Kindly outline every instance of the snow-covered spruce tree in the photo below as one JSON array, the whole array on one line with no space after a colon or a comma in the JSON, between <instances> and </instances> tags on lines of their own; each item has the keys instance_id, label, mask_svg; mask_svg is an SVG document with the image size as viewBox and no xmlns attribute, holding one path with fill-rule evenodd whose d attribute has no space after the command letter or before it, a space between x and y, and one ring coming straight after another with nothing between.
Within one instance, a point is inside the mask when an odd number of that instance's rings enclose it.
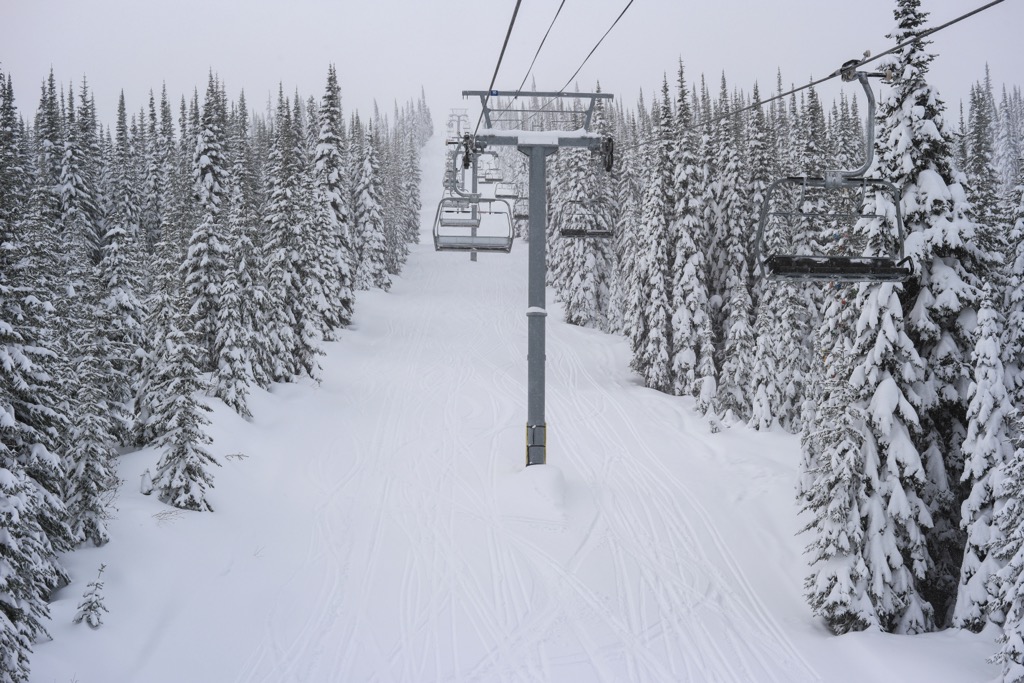
<instances>
[{"instance_id":1,"label":"snow-covered spruce tree","mask_svg":"<svg viewBox=\"0 0 1024 683\"><path fill-rule=\"evenodd\" d=\"M997 114L994 154L994 161L999 177L998 192L1006 215L1011 211L1016 200L1014 192L1018 175L1024 162L1024 109L1015 105L1004 84ZM1020 90L1016 89L1016 102L1020 106Z\"/></svg>"},{"instance_id":2,"label":"snow-covered spruce tree","mask_svg":"<svg viewBox=\"0 0 1024 683\"><path fill-rule=\"evenodd\" d=\"M570 148L559 152L556 181L551 194L551 209L549 215L549 279L555 290L556 297L563 302L566 323L606 330L608 324L609 282L613 265L613 256L608 239L589 237L561 237L561 231L612 231L610 185L604 172L598 169L592 152ZM603 106L595 110L591 131L600 133L604 131Z\"/></svg>"},{"instance_id":3,"label":"snow-covered spruce tree","mask_svg":"<svg viewBox=\"0 0 1024 683\"><path fill-rule=\"evenodd\" d=\"M58 93L52 67L47 80L43 85L33 127L34 141L34 161L33 170L35 190L38 194L37 201L39 217L52 225L57 223L61 214L60 207L60 169L64 142L63 118L58 101Z\"/></svg>"},{"instance_id":4,"label":"snow-covered spruce tree","mask_svg":"<svg viewBox=\"0 0 1024 683\"><path fill-rule=\"evenodd\" d=\"M997 502L994 521L996 526L994 532L1002 541L991 549L992 556L1003 565L994 581L998 602L990 612L990 619L1003 625L1003 633L999 640L1002 649L991 659L1002 665L1003 681L1014 683L1024 682L1024 447L1019 436L1024 433L1024 421L1020 421L1019 414L1012 431L1017 435L1011 456L1004 462L999 473L993 477L993 493Z\"/></svg>"},{"instance_id":5,"label":"snow-covered spruce tree","mask_svg":"<svg viewBox=\"0 0 1024 683\"><path fill-rule=\"evenodd\" d=\"M864 560L867 567L867 593L882 630L903 633L917 633L931 629L934 622L932 606L922 594L920 587L932 565L926 535L933 524L923 493L928 483L923 460L913 441L919 428L914 395L903 388L919 385L923 375L923 364L905 331L902 309L895 283L859 285L853 306L858 315L851 353L852 371L850 378L853 408L863 411L866 421L863 434L865 498L860 504L865 518L864 531L870 542L865 550Z\"/></svg>"},{"instance_id":6,"label":"snow-covered spruce tree","mask_svg":"<svg viewBox=\"0 0 1024 683\"><path fill-rule=\"evenodd\" d=\"M160 293L159 307L153 310L154 319L150 326L160 336L152 358L154 369L150 387L151 403L150 428L156 435L153 445L162 452L152 483L162 501L179 508L194 510L213 510L206 498L207 489L212 486L212 476L209 471L210 466L219 464L203 447L211 442L201 428L209 422L202 413L210 409L198 401L196 394L202 389L199 379L199 350L190 337L190 322L177 288L180 281L172 264L165 262L155 287ZM170 249L165 241L161 248Z\"/></svg>"},{"instance_id":7,"label":"snow-covered spruce tree","mask_svg":"<svg viewBox=\"0 0 1024 683\"><path fill-rule=\"evenodd\" d=\"M102 612L110 612L105 605L102 593L104 583L100 580L106 565L101 564L96 579L88 584L81 603L78 606L78 610L72 622L76 624L84 621L90 628L97 629L102 625Z\"/></svg>"},{"instance_id":8,"label":"snow-covered spruce tree","mask_svg":"<svg viewBox=\"0 0 1024 683\"><path fill-rule=\"evenodd\" d=\"M671 331L673 307L670 300L672 281L671 267L674 261L673 242L669 233L674 209L672 151L673 147L672 112L666 82L663 86L663 101L654 103L651 116L655 141L651 152L654 156L648 171L648 178L642 201L639 235L637 242L636 276L638 285L636 305L640 306L637 325L629 332L633 355L631 367L643 377L646 385L659 391L668 392L672 389L672 344Z\"/></svg>"},{"instance_id":9,"label":"snow-covered spruce tree","mask_svg":"<svg viewBox=\"0 0 1024 683\"><path fill-rule=\"evenodd\" d=\"M246 400L250 385L254 384L261 323L252 279L259 276L253 272L254 247L249 237L258 221L252 202L253 187L250 152L246 133L248 112L244 109L245 101L243 92L238 108L232 110L230 124L231 169L227 174L226 201L222 208L223 242L228 247L225 254L225 268L220 288L216 332L213 347L216 353L211 381L211 394L223 401L243 417L251 417Z\"/></svg>"},{"instance_id":10,"label":"snow-covered spruce tree","mask_svg":"<svg viewBox=\"0 0 1024 683\"><path fill-rule=\"evenodd\" d=\"M786 283L775 283L770 289L766 282L759 280L760 286L756 293L753 328L754 340L753 358L750 365L749 392L751 409L750 426L760 430L768 429L777 422L777 415L782 402L782 380L779 376L779 370L786 361L780 354L786 344L779 319L781 298L777 294L777 289ZM770 124L761 106L757 106L752 110L748 146L749 160L749 188L748 223L757 227L762 204L766 198L768 180L776 171L775 145ZM761 250L761 255L777 252L782 247L778 221L769 221L761 245L754 245ZM758 86L754 84L753 99L755 105L760 102ZM752 261L751 266L756 272L757 264Z\"/></svg>"},{"instance_id":11,"label":"snow-covered spruce tree","mask_svg":"<svg viewBox=\"0 0 1024 683\"><path fill-rule=\"evenodd\" d=\"M140 212L139 182L137 178L137 163L135 145L129 129L123 90L120 95L115 133L115 164L113 169L112 208L111 223L123 227L127 235L133 240L139 236ZM100 241L94 252L94 259L97 263L102 257Z\"/></svg>"},{"instance_id":12,"label":"snow-covered spruce tree","mask_svg":"<svg viewBox=\"0 0 1024 683\"><path fill-rule=\"evenodd\" d=\"M701 182L695 152L699 142L685 81L683 65L680 61L678 73L673 168L673 192L675 207L670 232L674 239L674 261L671 299L674 307L672 318L672 369L674 394L700 397L706 388L711 389L715 384L714 350L708 300L706 264L703 251L699 246L705 240L701 218Z\"/></svg>"},{"instance_id":13,"label":"snow-covered spruce tree","mask_svg":"<svg viewBox=\"0 0 1024 683\"><path fill-rule=\"evenodd\" d=\"M616 271L613 287L614 308L618 311L615 329L631 338L640 323L640 317L642 295L638 275L637 264L639 255L638 250L643 241L639 232L639 211L640 199L639 180L642 175L640 165L639 145L627 145L624 153L616 155L613 172L617 179L616 190L617 219L614 240ZM624 116L620 122L617 140L637 141L635 117L626 121Z\"/></svg>"},{"instance_id":14,"label":"snow-covered spruce tree","mask_svg":"<svg viewBox=\"0 0 1024 683\"><path fill-rule=\"evenodd\" d=\"M834 301L825 315L825 322L835 334L819 336L834 344L825 361L827 370L821 374L820 402L813 419L804 421L801 436L803 455L798 493L803 510L811 519L803 531L813 536L806 550L810 558L810 573L805 580L806 598L814 613L822 618L833 632L840 633L881 626L869 589L871 574L867 563L871 541L866 532L870 525L878 526L877 516L881 513L872 497L878 493L870 488L872 480L866 472L868 412L855 399L853 386L849 382L852 341L849 336L852 308ZM875 571L881 573L885 569L876 565Z\"/></svg>"},{"instance_id":15,"label":"snow-covered spruce tree","mask_svg":"<svg viewBox=\"0 0 1024 683\"><path fill-rule=\"evenodd\" d=\"M927 474L927 488L922 491L935 525L928 535L929 553L934 563L918 589L934 607L938 623L946 623L955 600L966 538L960 527L960 507L968 492L961 482L964 461L961 447L966 436L970 357L974 345L973 326L979 303L981 283L992 279L1001 259L994 248L994 236L969 218L965 190L953 168L953 136L944 119L945 105L926 79L933 56L927 52L927 40L911 40L927 19L918 0L898 0L895 16L898 26L891 38L908 44L890 57L888 66L899 77L880 107L876 150L879 174L902 189L907 253L914 261L915 275L900 292L901 309L906 312L906 330L926 368L924 377L900 384L905 394L915 397L921 428L914 438Z\"/></svg>"},{"instance_id":16,"label":"snow-covered spruce tree","mask_svg":"<svg viewBox=\"0 0 1024 683\"><path fill-rule=\"evenodd\" d=\"M967 198L970 203L970 216L977 224L985 226L985 232L995 235L1004 231L999 192L999 174L995 161L995 142L994 138L997 114L992 96L990 80L987 73L984 85L977 83L971 88L968 128L968 141L966 163L963 169L968 181Z\"/></svg>"},{"instance_id":17,"label":"snow-covered spruce tree","mask_svg":"<svg viewBox=\"0 0 1024 683\"><path fill-rule=\"evenodd\" d=\"M952 618L952 626L980 631L987 621L987 615L993 606L994 577L1003 566L992 551L1005 545L994 520L998 504L995 495L1004 466L1013 456L1013 430L1018 416L1006 390L999 346L1002 330L1000 316L994 307L992 286L986 284L976 330L976 342L972 356L974 363L974 379L968 392L969 397L967 434L963 446L965 464L962 478L970 487L970 493L961 506L961 524L967 538L956 601Z\"/></svg>"},{"instance_id":18,"label":"snow-covered spruce tree","mask_svg":"<svg viewBox=\"0 0 1024 683\"><path fill-rule=\"evenodd\" d=\"M308 279L311 273L308 214L309 203L307 173L299 154L301 128L297 128L290 108L281 90L279 94L275 138L267 169L268 199L265 215L267 237L263 245L268 281L267 344L271 378L275 381L289 381L302 374L316 378L319 373L318 355L322 354L315 337L318 327L310 322L316 311L309 308Z\"/></svg>"},{"instance_id":19,"label":"snow-covered spruce tree","mask_svg":"<svg viewBox=\"0 0 1024 683\"><path fill-rule=\"evenodd\" d=\"M229 167L225 152L225 133L221 124L223 116L219 87L212 73L209 74L200 127L196 136L192 166L194 199L199 219L190 232L186 257L181 266L189 310L200 351L200 370L205 371L214 369L220 356L216 345L221 303L221 289L229 267L229 244L225 234L227 221L224 210L227 200Z\"/></svg>"},{"instance_id":20,"label":"snow-covered spruce tree","mask_svg":"<svg viewBox=\"0 0 1024 683\"><path fill-rule=\"evenodd\" d=\"M297 144L294 153L294 163L298 177L293 200L299 222L293 229L293 241L296 251L292 252L293 267L298 279L299 306L294 311L295 327L300 355L307 360L301 360L302 372L312 377L318 377L319 366L314 357L323 354L319 347L328 325L323 316L331 312L325 294L326 281L334 274L323 267L330 261L324 257L324 246L330 249L329 218L330 207L325 203L316 203L314 169L310 156L316 131L306 129L297 91L292 121L295 127L294 134ZM307 109L317 108L315 101L311 98L306 105ZM308 117L315 127L318 117L315 113Z\"/></svg>"},{"instance_id":21,"label":"snow-covered spruce tree","mask_svg":"<svg viewBox=\"0 0 1024 683\"><path fill-rule=\"evenodd\" d=\"M384 227L386 263L388 273L393 275L401 272L409 253L404 227L401 222L400 171L401 152L400 147L401 141L396 129L392 129L386 117L382 118L378 115L374 119L373 129L376 133L373 138L377 148L378 170L380 179L381 199L381 213Z\"/></svg>"},{"instance_id":22,"label":"snow-covered spruce tree","mask_svg":"<svg viewBox=\"0 0 1024 683\"><path fill-rule=\"evenodd\" d=\"M141 255L138 241L133 242L122 225L109 225L105 235L100 263L95 270L98 282L95 286L96 302L95 313L100 324L97 332L108 352L109 375L104 383L105 395L112 412L114 433L119 441L127 442L134 419L132 412L132 375L136 374L144 342L144 307L137 294L141 286L136 275L141 263L131 261Z\"/></svg>"},{"instance_id":23,"label":"snow-covered spruce tree","mask_svg":"<svg viewBox=\"0 0 1024 683\"><path fill-rule=\"evenodd\" d=\"M97 547L110 540L107 528L111 495L120 483L112 467L117 454L116 434L120 433L114 423L120 412L110 404L108 380L117 375L112 366L108 339L97 330L104 323L101 317L87 315L93 309L87 302L79 300L72 305L78 310L75 316L78 325L76 341L70 360L73 365L69 399L70 421L65 458L65 497L69 524L76 543L92 542Z\"/></svg>"},{"instance_id":24,"label":"snow-covered spruce tree","mask_svg":"<svg viewBox=\"0 0 1024 683\"><path fill-rule=\"evenodd\" d=\"M358 150L360 154L352 205L354 230L358 254L354 286L358 289L378 288L387 291L391 285L391 279L387 267L387 238L385 232L381 192L382 188L378 155L379 143L375 141L376 136L373 127L369 126Z\"/></svg>"},{"instance_id":25,"label":"snow-covered spruce tree","mask_svg":"<svg viewBox=\"0 0 1024 683\"><path fill-rule=\"evenodd\" d=\"M754 335L751 325L752 310L747 253L749 241L746 208L748 202L741 189L742 168L739 153L740 140L736 136L723 74L718 115L721 119L716 123L715 149L717 173L712 194L715 204L714 228L718 235L715 241L722 248L720 270L722 278L720 291L723 302L720 312L721 332L723 347L716 398L712 407L719 416L746 421L750 416L749 375L755 349Z\"/></svg>"},{"instance_id":26,"label":"snow-covered spruce tree","mask_svg":"<svg viewBox=\"0 0 1024 683\"><path fill-rule=\"evenodd\" d=\"M33 194L38 200L26 205L20 198L5 198L10 187L0 185L0 407L0 555L0 681L28 681L31 645L46 634L44 623L48 616L48 596L68 578L57 557L72 548L71 532L67 526L62 491L63 473L59 455L54 449L66 426L52 369L55 353L50 345L48 293L37 284L42 270L33 242L52 232L53 219L50 188ZM21 162L19 126L10 127L14 103L12 84L0 71L0 160L14 160L15 164L0 171L0 182L12 182L12 188L20 187L15 169L28 170Z\"/></svg>"},{"instance_id":27,"label":"snow-covered spruce tree","mask_svg":"<svg viewBox=\"0 0 1024 683\"><path fill-rule=\"evenodd\" d=\"M410 244L418 244L420 240L420 226L422 206L420 194L421 188L420 149L427 139L412 136L418 128L412 128L411 132L406 133L404 139L401 174L400 179L400 189L402 201L400 220L405 241Z\"/></svg>"},{"instance_id":28,"label":"snow-covered spruce tree","mask_svg":"<svg viewBox=\"0 0 1024 683\"><path fill-rule=\"evenodd\" d=\"M180 102L179 123L180 129L179 144L175 143L172 115L165 96L161 106L160 145L165 155L164 168L167 184L164 194L167 210L161 213L159 231L161 238L156 243L150 265L150 283L145 301L144 342L137 376L133 386L135 427L133 431L134 443L139 446L146 445L168 430L158 406L162 400L153 390L165 350L164 342L175 314L174 308L181 284L177 277L179 266L183 262L196 211L193 195L192 159L195 145L189 143L189 119L184 98Z\"/></svg>"},{"instance_id":29,"label":"snow-covered spruce tree","mask_svg":"<svg viewBox=\"0 0 1024 683\"><path fill-rule=\"evenodd\" d=\"M225 241L233 245L228 254L228 263L221 285L215 344L218 353L211 381L211 393L244 417L251 417L247 402L249 386L254 383L253 368L256 341L253 329L245 324L247 310L255 303L244 298L252 292L243 283L253 275L248 272L253 248L247 237L254 217L246 205L241 186L233 181L229 186L226 215Z\"/></svg>"},{"instance_id":30,"label":"snow-covered spruce tree","mask_svg":"<svg viewBox=\"0 0 1024 683\"><path fill-rule=\"evenodd\" d=\"M1003 305L1006 312L1006 323L1002 348L1002 355L1007 385L1011 393L1011 402L1017 406L1024 406L1024 319L1024 161L1022 161L1018 174L1018 180L1015 192L1015 204L1008 213L1008 220L1010 224L1008 257L1006 273L1006 286Z\"/></svg>"},{"instance_id":31,"label":"snow-covered spruce tree","mask_svg":"<svg viewBox=\"0 0 1024 683\"><path fill-rule=\"evenodd\" d=\"M351 215L348 202L348 181L344 154L343 125L339 89L334 64L328 68L327 83L319 111L319 132L314 158L314 196L316 205L328 209L317 224L322 225L325 219L328 233L317 240L322 246L318 253L325 276L324 293L327 309L323 313L325 323L325 338L331 339L337 329L347 326L351 321L354 307L353 276L352 268L354 261L351 233Z\"/></svg>"}]
</instances>

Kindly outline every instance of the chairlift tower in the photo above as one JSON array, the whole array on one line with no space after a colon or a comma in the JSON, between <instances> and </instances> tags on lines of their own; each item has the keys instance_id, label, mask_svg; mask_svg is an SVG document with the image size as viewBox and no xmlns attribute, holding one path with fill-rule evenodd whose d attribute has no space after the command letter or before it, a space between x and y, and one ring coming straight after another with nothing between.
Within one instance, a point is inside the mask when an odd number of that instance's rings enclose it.
<instances>
[{"instance_id":1,"label":"chairlift tower","mask_svg":"<svg viewBox=\"0 0 1024 683\"><path fill-rule=\"evenodd\" d=\"M595 105L599 99L612 99L612 94L486 90L462 92L464 97L480 96L485 127L477 133L474 143L481 152L490 146L513 146L529 158L528 287L528 397L526 435L526 465L546 464L545 380L546 252L546 159L563 147L579 147L605 153L605 170L611 167L611 139L589 131ZM565 124L566 130L524 130L520 128L497 128L502 125L522 125L524 123ZM566 100L585 101L587 106L584 110L545 109L553 103L564 104ZM524 98L539 98L545 102L541 110L513 106ZM489 106L490 98L509 98L510 104L500 108Z\"/></svg>"}]
</instances>

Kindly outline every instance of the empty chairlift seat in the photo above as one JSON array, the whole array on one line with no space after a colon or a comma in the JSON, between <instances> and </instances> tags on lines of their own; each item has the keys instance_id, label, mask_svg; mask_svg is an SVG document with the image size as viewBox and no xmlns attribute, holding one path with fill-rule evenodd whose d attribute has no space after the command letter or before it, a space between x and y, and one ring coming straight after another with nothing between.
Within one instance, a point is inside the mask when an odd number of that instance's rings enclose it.
<instances>
[{"instance_id":1,"label":"empty chairlift seat","mask_svg":"<svg viewBox=\"0 0 1024 683\"><path fill-rule=\"evenodd\" d=\"M902 195L898 187L884 179L865 176L873 161L875 100L867 79L875 75L855 70L860 60L850 60L839 71L845 81L858 80L864 89L868 103L866 122L866 158L858 168L850 170L828 170L821 176L802 175L779 178L769 186L762 204L756 242L755 268L769 279L846 282L871 282L904 281L913 276L912 261L904 255L905 240L901 209Z\"/></svg>"},{"instance_id":2,"label":"empty chairlift seat","mask_svg":"<svg viewBox=\"0 0 1024 683\"><path fill-rule=\"evenodd\" d=\"M440 201L435 219L433 232L435 251L480 251L509 253L513 242L512 210L508 202L500 199L481 198L445 197Z\"/></svg>"},{"instance_id":3,"label":"empty chairlift seat","mask_svg":"<svg viewBox=\"0 0 1024 683\"><path fill-rule=\"evenodd\" d=\"M613 234L610 224L599 222L597 214L589 202L582 200L563 200L561 204L561 212L559 228L559 233L562 237L579 238L610 238Z\"/></svg>"}]
</instances>

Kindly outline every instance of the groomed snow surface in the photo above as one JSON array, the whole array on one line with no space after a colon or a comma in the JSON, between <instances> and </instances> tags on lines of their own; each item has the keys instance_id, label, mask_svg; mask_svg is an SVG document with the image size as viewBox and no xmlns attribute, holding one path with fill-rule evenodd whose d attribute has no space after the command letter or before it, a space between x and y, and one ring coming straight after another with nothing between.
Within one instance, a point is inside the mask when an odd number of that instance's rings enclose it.
<instances>
[{"instance_id":1,"label":"groomed snow surface","mask_svg":"<svg viewBox=\"0 0 1024 683\"><path fill-rule=\"evenodd\" d=\"M629 351L623 338L566 325L550 295L547 322L548 465L525 468L527 249L520 242L509 255L434 253L429 234L443 163L442 141L435 138L424 153L424 238L390 292L360 292L354 326L326 348L321 385L308 381L253 394L251 424L217 403L209 430L217 458L211 513L182 512L139 493L140 475L159 458L151 448L127 454L118 463L124 481L108 546L82 549L66 558L74 580L52 603L51 641L36 644L32 680L42 683L101 683L443 681L946 682L989 681L999 674L985 659L997 649L994 633L945 632L907 638L871 632L834 637L810 614L801 593L805 569L794 490L800 450L796 436L737 428L713 435L691 401L646 390L629 370ZM106 614L99 630L71 623L87 585L102 563Z\"/></svg>"}]
</instances>

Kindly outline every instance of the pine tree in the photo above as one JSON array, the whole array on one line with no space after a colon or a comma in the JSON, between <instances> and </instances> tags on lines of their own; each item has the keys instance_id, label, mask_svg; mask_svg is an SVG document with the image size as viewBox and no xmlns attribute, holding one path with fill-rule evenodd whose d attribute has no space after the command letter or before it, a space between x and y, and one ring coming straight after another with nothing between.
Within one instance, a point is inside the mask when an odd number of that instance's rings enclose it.
<instances>
[{"instance_id":1,"label":"pine tree","mask_svg":"<svg viewBox=\"0 0 1024 683\"><path fill-rule=\"evenodd\" d=\"M117 454L115 436L118 432L114 423L120 414L111 406L107 392L109 378L115 374L110 359L111 355L105 337L96 330L103 322L98 318L88 320L79 314L85 326L78 331L77 352L74 357L74 371L71 420L67 450L65 455L66 469L65 497L70 528L76 543L92 542L96 547L104 544L110 539L107 528L111 495L120 483L112 468Z\"/></svg>"},{"instance_id":2,"label":"pine tree","mask_svg":"<svg viewBox=\"0 0 1024 683\"><path fill-rule=\"evenodd\" d=\"M310 203L308 183L304 183L304 168L298 155L300 130L295 128L293 116L283 92L279 92L276 136L268 165L268 201L265 219L268 230L267 238L263 246L268 274L267 292L268 296L267 333L269 373L274 381L289 381L303 373L315 378L319 374L317 338L318 323L314 323L316 312L310 308L307 278L311 270L308 215L306 211Z\"/></svg>"},{"instance_id":3,"label":"pine tree","mask_svg":"<svg viewBox=\"0 0 1024 683\"><path fill-rule=\"evenodd\" d=\"M187 319L171 294L167 294L165 304L170 310L161 313L169 319L162 345L155 358L156 368L152 389L154 396L153 422L166 430L159 433L153 445L162 452L153 481L162 501L182 509L209 511L212 507L206 498L207 489L213 486L209 466L218 464L204 447L212 441L201 428L209 422L202 413L210 409L199 402L196 395L202 388L199 379L199 351L186 329Z\"/></svg>"},{"instance_id":4,"label":"pine tree","mask_svg":"<svg viewBox=\"0 0 1024 683\"><path fill-rule=\"evenodd\" d=\"M548 229L549 284L553 284L557 298L563 302L566 323L607 330L610 298L609 283L613 266L613 255L607 241L603 238L589 237L570 238L560 236L563 230L581 233L597 231L608 233L613 232L611 212L611 190L607 176L596 168L593 153L580 149L569 148L559 152L551 195ZM597 105L591 123L591 131L605 134L603 106Z\"/></svg>"},{"instance_id":5,"label":"pine tree","mask_svg":"<svg viewBox=\"0 0 1024 683\"><path fill-rule=\"evenodd\" d=\"M1018 683L1024 680L1024 447L1019 441L1019 435L1024 433L1024 423L1018 418L1013 430L1018 436L1012 455L1002 466L998 477L993 477L993 495L1002 504L996 508L994 533L1004 541L992 549L992 556L1004 565L996 577L997 604L990 614L992 620L1003 625L1003 633L999 640L1002 649L993 657L994 662L1002 664L1003 681Z\"/></svg>"},{"instance_id":6,"label":"pine tree","mask_svg":"<svg viewBox=\"0 0 1024 683\"><path fill-rule=\"evenodd\" d=\"M934 565L919 588L934 607L940 622L945 622L955 599L966 538L960 528L960 507L967 494L960 482L963 471L962 445L967 431L967 388L970 382L970 354L974 344L970 327L963 322L976 317L982 283L992 279L999 260L992 233L969 218L965 189L952 168L953 136L944 119L945 105L925 79L933 56L926 51L927 40L910 40L927 19L917 0L899 0L895 14L898 27L892 38L908 44L890 57L889 68L902 75L881 105L877 144L878 172L903 190L904 220L907 233L906 251L916 266L915 276L900 293L901 310L913 313L906 318L907 332L926 368L925 377L902 385L906 394L914 396L922 430L915 437L916 448L923 458L929 484L924 492L935 525L927 540Z\"/></svg>"},{"instance_id":7,"label":"pine tree","mask_svg":"<svg viewBox=\"0 0 1024 683\"><path fill-rule=\"evenodd\" d=\"M695 153L698 141L685 82L683 66L680 62L678 75L673 172L674 220L670 229L675 241L674 247L675 261L673 268L672 300L675 308L672 317L673 355L672 359L673 393L698 397L705 391L705 385L715 386L714 350L708 299L706 262L700 245L705 241L700 206L702 191Z\"/></svg>"},{"instance_id":8,"label":"pine tree","mask_svg":"<svg viewBox=\"0 0 1024 683\"><path fill-rule=\"evenodd\" d=\"M351 235L351 220L347 194L348 182L344 157L340 95L335 69L332 64L328 71L327 84L319 111L319 133L314 156L314 229L318 232L313 241L321 246L316 253L320 269L324 274L324 308L321 313L325 322L324 337L330 339L340 329L348 325L352 320L354 301L352 264L354 260Z\"/></svg>"},{"instance_id":9,"label":"pine tree","mask_svg":"<svg viewBox=\"0 0 1024 683\"><path fill-rule=\"evenodd\" d=\"M976 342L973 354L974 380L968 392L970 401L967 409L968 426L963 448L966 460L962 479L970 488L970 493L962 505L961 524L967 539L952 622L954 626L979 632L985 624L993 598L990 592L993 578L1003 566L990 550L1002 547L1003 543L994 520L996 505L995 494L1004 465L1013 455L1011 432L1017 417L1016 410L1011 403L1004 383L1003 368L999 356L999 343L1001 336L1000 316L994 308L992 287L986 284L976 332Z\"/></svg>"},{"instance_id":10,"label":"pine tree","mask_svg":"<svg viewBox=\"0 0 1024 683\"><path fill-rule=\"evenodd\" d=\"M792 347L794 341L781 320L782 302L795 297L795 288L792 283L778 282L769 289L764 283L755 293L753 332L754 342L750 366L749 393L751 411L750 426L760 430L768 429L779 421L783 402L782 395L787 379L779 374L787 364L787 347ZM749 152L750 195L748 213L750 225L757 225L763 202L767 199L768 177L775 172L777 161L774 156L775 147L770 123L765 116L762 107L758 106L753 110L750 129ZM778 222L767 221L761 244L755 245L761 254L778 253L783 247ZM759 91L755 83L753 96L755 106L760 102ZM752 268L756 271L758 264L752 263Z\"/></svg>"},{"instance_id":11,"label":"pine tree","mask_svg":"<svg viewBox=\"0 0 1024 683\"><path fill-rule=\"evenodd\" d=\"M96 580L87 584L87 589L83 595L83 599L73 620L76 624L84 621L93 629L99 628L102 624L102 612L110 612L104 603L102 592L104 583L99 581L106 566L101 564Z\"/></svg>"},{"instance_id":12,"label":"pine tree","mask_svg":"<svg viewBox=\"0 0 1024 683\"><path fill-rule=\"evenodd\" d=\"M208 82L200 128L197 134L193 162L194 193L199 218L190 235L187 256L181 267L189 303L189 312L193 319L201 355L200 370L210 370L215 367L221 354L216 344L221 304L221 292L228 268L228 245L225 234L227 220L223 210L227 202L228 180L228 164L224 150L225 132L221 124L223 115L217 82L211 72Z\"/></svg>"},{"instance_id":13,"label":"pine tree","mask_svg":"<svg viewBox=\"0 0 1024 683\"><path fill-rule=\"evenodd\" d=\"M50 190L47 186L34 197L46 197L25 207L6 201L4 215L0 215L0 425L0 530L0 644L0 680L27 681L32 644L47 634L44 623L48 616L48 596L68 579L58 557L73 546L62 497L63 470L57 447L59 435L65 433L66 425L53 371L55 358L47 292L37 284L43 268L34 241L52 233ZM6 132L0 139L0 153L5 159L18 157L4 146L18 143L18 132ZM0 103L0 117L13 103L13 94L8 86Z\"/></svg>"},{"instance_id":14,"label":"pine tree","mask_svg":"<svg viewBox=\"0 0 1024 683\"><path fill-rule=\"evenodd\" d=\"M854 307L859 313L851 355L853 366L850 381L854 391L851 402L865 412L864 449L864 476L867 498L861 505L866 518L865 533L870 542L864 556L868 572L868 594L882 630L903 633L915 633L929 630L933 624L933 610L920 589L932 564L925 536L932 525L931 515L923 496L927 482L925 466L914 441L919 425L913 399L902 387L917 385L923 376L923 365L906 333L896 284L859 285Z\"/></svg>"},{"instance_id":15,"label":"pine tree","mask_svg":"<svg viewBox=\"0 0 1024 683\"><path fill-rule=\"evenodd\" d=\"M811 572L804 583L808 602L815 614L822 617L834 633L845 633L882 625L871 595L872 572L867 563L871 539L866 532L870 525L877 527L879 510L872 499L871 476L866 472L869 415L854 399L854 390L847 380L850 368L848 355L838 353L831 373L827 374L829 400L818 410L818 421L804 424L803 445L804 459L799 490L804 511L813 518L804 530L815 535L807 550L811 558ZM880 575L883 567L874 566L875 573ZM826 320L842 320L834 316L827 316Z\"/></svg>"},{"instance_id":16,"label":"pine tree","mask_svg":"<svg viewBox=\"0 0 1024 683\"><path fill-rule=\"evenodd\" d=\"M357 289L379 288L387 291L391 285L391 280L387 267L387 246L382 203L380 170L374 130L369 127L360 146L359 169L356 179L353 203L353 223L358 256L354 284Z\"/></svg>"},{"instance_id":17,"label":"pine tree","mask_svg":"<svg viewBox=\"0 0 1024 683\"><path fill-rule=\"evenodd\" d=\"M672 361L672 345L671 332L673 308L670 300L672 281L670 269L674 261L673 245L669 232L675 200L671 193L673 180L671 107L666 83L663 87L662 102L654 105L651 116L656 142L648 183L643 198L636 265L638 285L636 305L640 306L638 325L631 332L630 339L633 352L632 366L643 378L648 387L665 392L671 391L673 384L671 373Z\"/></svg>"}]
</instances>

